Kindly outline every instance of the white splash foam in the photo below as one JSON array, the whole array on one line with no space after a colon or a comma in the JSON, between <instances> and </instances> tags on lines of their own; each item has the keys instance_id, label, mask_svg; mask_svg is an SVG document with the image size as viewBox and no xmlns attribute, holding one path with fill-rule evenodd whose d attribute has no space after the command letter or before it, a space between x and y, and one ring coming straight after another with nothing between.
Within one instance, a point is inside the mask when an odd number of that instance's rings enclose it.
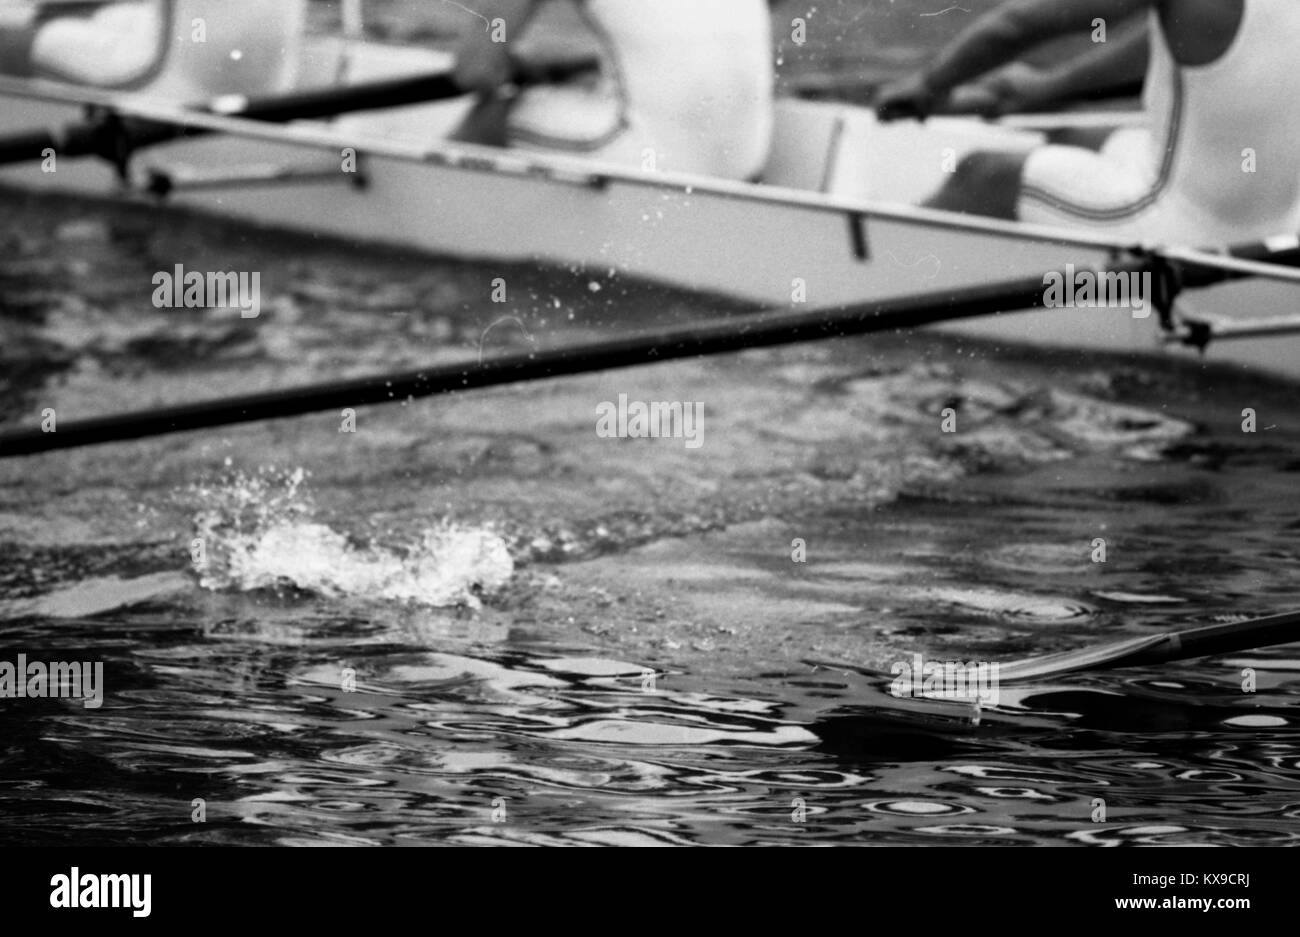
<instances>
[{"instance_id":1,"label":"white splash foam","mask_svg":"<svg viewBox=\"0 0 1300 937\"><path fill-rule=\"evenodd\" d=\"M194 564L201 585L208 589L245 591L289 587L329 596L402 601L440 607L463 605L479 608L481 595L489 595L508 584L515 566L503 539L491 530L442 522L424 531L414 547L401 551L378 545L356 545L343 534L312 519L312 503L303 488L305 473L300 469L288 474L264 470L252 475L237 473L226 483L196 490L208 504L196 519L196 534L203 552Z\"/></svg>"}]
</instances>

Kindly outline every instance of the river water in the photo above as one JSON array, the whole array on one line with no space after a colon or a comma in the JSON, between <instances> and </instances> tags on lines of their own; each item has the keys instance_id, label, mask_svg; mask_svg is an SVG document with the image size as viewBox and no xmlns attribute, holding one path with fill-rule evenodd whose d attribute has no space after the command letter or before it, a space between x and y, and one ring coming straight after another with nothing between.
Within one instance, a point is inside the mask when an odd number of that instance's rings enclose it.
<instances>
[{"instance_id":1,"label":"river water","mask_svg":"<svg viewBox=\"0 0 1300 937\"><path fill-rule=\"evenodd\" d=\"M1300 661L1293 647L1004 688L995 706L907 706L842 664L880 669L913 659L999 661L1300 606L1300 443L1295 386L1198 363L1019 352L921 333L816 343L360 409L350 434L337 412L0 462L0 659L102 661L104 702L0 699L0 841L11 843L1291 843L1300 833ZM481 289L500 270L263 233L121 205L90 205L5 191L0 202L0 399L7 422L39 420L41 412L96 414L590 339L626 328L735 312L722 303L582 272L511 268L508 313ZM153 309L149 277L179 261L191 269L262 271L263 311ZM701 441L601 437L596 408L619 399L702 403ZM375 22L412 24L407 6L385 4ZM1243 433L1242 409L1258 413L1257 432ZM961 431L943 432L943 409L954 410Z\"/></svg>"}]
</instances>

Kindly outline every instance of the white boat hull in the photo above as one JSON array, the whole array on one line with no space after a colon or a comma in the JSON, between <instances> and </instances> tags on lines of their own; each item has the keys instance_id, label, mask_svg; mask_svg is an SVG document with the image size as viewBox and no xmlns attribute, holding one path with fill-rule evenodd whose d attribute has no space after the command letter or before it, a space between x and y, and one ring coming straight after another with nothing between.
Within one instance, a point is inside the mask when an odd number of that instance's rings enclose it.
<instances>
[{"instance_id":1,"label":"white boat hull","mask_svg":"<svg viewBox=\"0 0 1300 937\"><path fill-rule=\"evenodd\" d=\"M181 177L196 172L237 172L270 165L323 172L318 181L175 191L168 203L263 225L468 259L554 264L588 270L594 278L636 277L781 308L850 305L924 291L945 291L1106 261L1106 249L1022 236L1019 226L990 223L963 229L912 209L878 211L878 201L917 201L941 182L944 161L977 146L1030 146L1040 138L960 119L881 128L857 108L802 102L782 102L773 158L763 186L672 178L647 184L645 175L557 158L449 148L441 141L467 106L458 101L351 117L300 129L293 143L276 142L270 127L264 138L214 136L158 147L137 155L132 169L162 168ZM1128 309L1100 308L1012 313L943 327L997 341L1126 352L1155 351L1160 336L1155 317L1136 319ZM31 164L0 168L0 183L104 197L120 191L113 170L94 160L68 160L50 174ZM1195 293L1184 301L1220 312L1261 315L1293 309L1294 286L1251 283ZM1300 337L1218 342L1208 359L1300 377ZM445 61L434 52L385 50L366 45L347 52L351 80L437 67ZM77 107L0 95L0 125L5 133L79 120ZM348 145L360 149L365 188L340 169ZM337 71L338 43L315 47L317 73Z\"/></svg>"}]
</instances>

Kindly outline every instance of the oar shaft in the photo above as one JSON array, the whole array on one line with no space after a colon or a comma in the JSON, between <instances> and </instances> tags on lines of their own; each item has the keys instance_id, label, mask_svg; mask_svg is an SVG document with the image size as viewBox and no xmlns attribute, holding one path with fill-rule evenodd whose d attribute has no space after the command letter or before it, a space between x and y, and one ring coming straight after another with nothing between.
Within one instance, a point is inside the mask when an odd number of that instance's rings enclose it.
<instances>
[{"instance_id":1,"label":"oar shaft","mask_svg":"<svg viewBox=\"0 0 1300 937\"><path fill-rule=\"evenodd\" d=\"M10 135L0 138L0 165L43 159L48 150L60 151L61 142L56 135L47 131L41 130Z\"/></svg>"},{"instance_id":2,"label":"oar shaft","mask_svg":"<svg viewBox=\"0 0 1300 937\"><path fill-rule=\"evenodd\" d=\"M1030 277L962 290L917 294L817 312L773 312L708 321L659 331L637 333L581 345L502 356L480 363L458 364L275 391L65 423L49 434L35 429L0 432L0 458L316 412L425 397L437 394L757 348L908 328L1042 306L1047 276ZM1242 275L1238 272L1195 268L1186 272L1186 285L1201 285ZM1157 259L1141 259L1111 266L1106 272L1123 275L1151 271Z\"/></svg>"},{"instance_id":3,"label":"oar shaft","mask_svg":"<svg viewBox=\"0 0 1300 937\"><path fill-rule=\"evenodd\" d=\"M37 130L8 135L0 136L0 165L31 161L43 160L51 151L58 156L79 155L96 152L99 139L95 126L88 123L72 124L59 131Z\"/></svg>"},{"instance_id":4,"label":"oar shaft","mask_svg":"<svg viewBox=\"0 0 1300 937\"><path fill-rule=\"evenodd\" d=\"M450 72L436 72L341 86L331 86L260 98L227 97L187 111L191 114L208 114L271 123L329 118L356 112L416 105L454 98L466 93ZM131 151L183 138L207 135L217 130L185 124L187 109L176 108L176 120L124 116L115 128L95 120L72 124L57 132L35 131L0 137L0 165L40 159L50 147L63 157L98 155L115 161ZM595 58L582 58L571 61L539 65L519 64L514 80L522 85L562 81L598 67ZM104 114L113 115L113 106L103 106Z\"/></svg>"},{"instance_id":5,"label":"oar shaft","mask_svg":"<svg viewBox=\"0 0 1300 937\"><path fill-rule=\"evenodd\" d=\"M1300 250L1300 244L1294 236L1235 245L1219 253L1193 249L1172 247L1162 248L1161 254L1168 260L1196 270L1216 272L1227 278L1260 277L1290 282L1300 281Z\"/></svg>"},{"instance_id":6,"label":"oar shaft","mask_svg":"<svg viewBox=\"0 0 1300 937\"><path fill-rule=\"evenodd\" d=\"M220 99L194 111L269 123L284 123L295 120L324 119L362 111L406 106L456 97L466 93L449 73L441 72L341 87L305 90L272 97L249 99L236 97ZM178 139L209 135L214 130L159 120L131 118L122 125L127 151L145 148Z\"/></svg>"},{"instance_id":7,"label":"oar shaft","mask_svg":"<svg viewBox=\"0 0 1300 937\"><path fill-rule=\"evenodd\" d=\"M439 73L368 83L348 88L315 90L262 99L225 99L193 111L265 122L274 122L331 117L356 111L408 105L458 96L464 92L449 74ZM131 117L121 119L116 128L98 119L69 124L58 131L39 130L0 136L0 165L43 159L50 148L60 157L99 156L110 159L135 150L187 137L203 136L215 131L178 122Z\"/></svg>"},{"instance_id":8,"label":"oar shaft","mask_svg":"<svg viewBox=\"0 0 1300 937\"><path fill-rule=\"evenodd\" d=\"M1250 649L1290 643L1300 640L1300 612L1289 612L1247 621L1217 624L1165 635L1161 643L1127 657L1111 666L1139 666L1237 652Z\"/></svg>"},{"instance_id":9,"label":"oar shaft","mask_svg":"<svg viewBox=\"0 0 1300 937\"><path fill-rule=\"evenodd\" d=\"M1141 666L1159 665L1179 660L1214 656L1300 642L1300 610L1254 619L1203 626L1182 631L1132 638L1045 656L1000 664L997 679L1003 685L1043 681L1077 673ZM880 671L855 665L811 659L806 662L814 665L858 673L877 683L883 689L887 689L896 678Z\"/></svg>"},{"instance_id":10,"label":"oar shaft","mask_svg":"<svg viewBox=\"0 0 1300 937\"><path fill-rule=\"evenodd\" d=\"M1040 306L1044 296L1043 277L1031 277L954 292L944 291L877 301L819 313L778 312L734 317L561 348L501 356L481 363L465 363L236 397L160 409L59 424L55 433L23 429L0 434L0 458L170 433L429 396L435 394L626 367L697 356L899 329ZM1115 269L1127 272L1146 268L1134 262Z\"/></svg>"},{"instance_id":11,"label":"oar shaft","mask_svg":"<svg viewBox=\"0 0 1300 937\"><path fill-rule=\"evenodd\" d=\"M229 102L238 99L224 99L203 109L224 115L273 122L281 122L298 119L315 119L358 111L411 105L458 96L465 93L450 73L434 73L365 83L352 86L338 86L300 91L273 97L244 100L240 106L230 106Z\"/></svg>"},{"instance_id":12,"label":"oar shaft","mask_svg":"<svg viewBox=\"0 0 1300 937\"><path fill-rule=\"evenodd\" d=\"M1000 668L999 679L1005 684L1048 679L1071 673L1139 666L1154 666L1185 659L1213 656L1300 641L1300 612L1288 612L1262 618L1204 626L1176 632L1129 638L1105 644L1005 664Z\"/></svg>"},{"instance_id":13,"label":"oar shaft","mask_svg":"<svg viewBox=\"0 0 1300 937\"><path fill-rule=\"evenodd\" d=\"M414 105L457 97L467 93L451 72L438 72L356 84L305 90L272 97L246 100L241 106L231 107L227 100L220 100L204 109L221 115L270 122L324 118L356 112ZM557 83L600 67L596 58L582 57L575 60L537 65L518 62L514 67L514 81L521 85Z\"/></svg>"}]
</instances>

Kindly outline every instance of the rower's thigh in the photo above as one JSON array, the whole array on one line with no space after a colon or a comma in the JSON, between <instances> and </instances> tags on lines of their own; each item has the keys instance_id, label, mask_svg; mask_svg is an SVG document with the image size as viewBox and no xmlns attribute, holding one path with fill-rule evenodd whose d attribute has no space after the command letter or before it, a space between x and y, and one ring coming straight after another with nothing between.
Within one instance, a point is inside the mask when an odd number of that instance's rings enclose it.
<instances>
[{"instance_id":1,"label":"rower's thigh","mask_svg":"<svg viewBox=\"0 0 1300 937\"><path fill-rule=\"evenodd\" d=\"M31 59L36 70L44 75L91 85L112 86L138 79L157 61L162 52L159 46L160 26L157 12L146 3L104 7L91 18L63 17L52 20L37 31L31 50Z\"/></svg>"},{"instance_id":2,"label":"rower's thigh","mask_svg":"<svg viewBox=\"0 0 1300 937\"><path fill-rule=\"evenodd\" d=\"M1121 146L1112 138L1101 153L1076 147L1048 145L1033 151L1025 163L1017 214L1021 220L1060 223L1117 222L1144 209L1150 201L1155 185L1154 175L1131 143Z\"/></svg>"},{"instance_id":3,"label":"rower's thigh","mask_svg":"<svg viewBox=\"0 0 1300 937\"><path fill-rule=\"evenodd\" d=\"M1025 157L1023 153L991 151L977 151L962 158L951 177L940 190L925 203L927 207L950 211L977 214L1006 219L1014 219Z\"/></svg>"}]
</instances>

